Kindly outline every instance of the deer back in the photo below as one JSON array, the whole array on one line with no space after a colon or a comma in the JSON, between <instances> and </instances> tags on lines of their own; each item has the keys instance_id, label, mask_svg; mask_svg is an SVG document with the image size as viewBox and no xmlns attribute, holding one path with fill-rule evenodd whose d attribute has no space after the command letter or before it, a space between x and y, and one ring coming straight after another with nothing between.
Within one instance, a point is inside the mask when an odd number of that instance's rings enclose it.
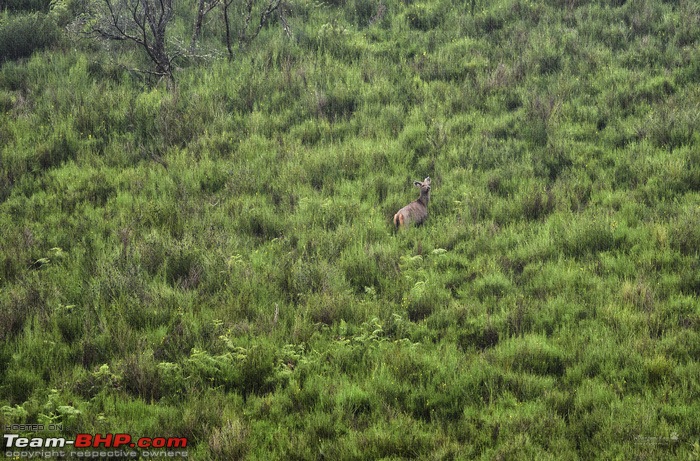
<instances>
[{"instance_id":1,"label":"deer back","mask_svg":"<svg viewBox=\"0 0 700 461\"><path fill-rule=\"evenodd\" d=\"M430 199L430 178L427 176L423 182L414 181L414 185L421 188L421 190L419 198L400 209L394 216L394 225L397 227L405 227L413 224L418 225L424 222L428 216L428 211L427 207Z\"/></svg>"}]
</instances>

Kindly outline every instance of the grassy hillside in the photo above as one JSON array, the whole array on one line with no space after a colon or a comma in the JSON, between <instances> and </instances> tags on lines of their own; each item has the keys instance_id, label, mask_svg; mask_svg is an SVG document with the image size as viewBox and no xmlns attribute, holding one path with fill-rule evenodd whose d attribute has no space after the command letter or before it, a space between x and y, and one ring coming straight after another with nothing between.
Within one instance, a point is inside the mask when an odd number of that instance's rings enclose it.
<instances>
[{"instance_id":1,"label":"grassy hillside","mask_svg":"<svg viewBox=\"0 0 700 461\"><path fill-rule=\"evenodd\" d=\"M126 432L136 436L188 436L191 459L698 459L700 455L700 130L700 5L690 0L495 0L461 1L339 0L325 3L297 0L286 5L291 38L275 18L247 48L226 59L219 13L205 25L201 44L211 57L178 61L173 86L128 70L148 66L141 50L76 35L77 0L37 12L13 11L0 15L0 38L41 26L55 34L18 56L0 47L0 319L0 423L63 423L64 434ZM394 233L392 214L419 195L412 180L432 177L430 217L424 226ZM169 39L187 42L190 19L182 11Z\"/></svg>"}]
</instances>

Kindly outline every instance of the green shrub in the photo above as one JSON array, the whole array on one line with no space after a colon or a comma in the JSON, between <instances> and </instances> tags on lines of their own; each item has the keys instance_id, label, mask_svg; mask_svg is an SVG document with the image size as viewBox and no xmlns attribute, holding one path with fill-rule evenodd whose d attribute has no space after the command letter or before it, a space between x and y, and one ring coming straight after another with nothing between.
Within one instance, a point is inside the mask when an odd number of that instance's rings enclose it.
<instances>
[{"instance_id":1,"label":"green shrub","mask_svg":"<svg viewBox=\"0 0 700 461\"><path fill-rule=\"evenodd\" d=\"M474 284L476 293L480 300L483 301L491 299L498 299L503 297L509 293L512 288L512 284L511 280L500 272L488 274L476 280Z\"/></svg>"},{"instance_id":2,"label":"green shrub","mask_svg":"<svg viewBox=\"0 0 700 461\"><path fill-rule=\"evenodd\" d=\"M409 6L406 13L406 17L411 28L425 32L438 27L444 20L445 13L443 11L442 5L436 2L427 4L415 3Z\"/></svg>"},{"instance_id":3,"label":"green shrub","mask_svg":"<svg viewBox=\"0 0 700 461\"><path fill-rule=\"evenodd\" d=\"M135 352L127 356L117 369L118 374L122 377L121 382L127 392L146 401L158 400L164 396L164 390L156 361L154 359L152 351L142 351L140 352Z\"/></svg>"},{"instance_id":4,"label":"green shrub","mask_svg":"<svg viewBox=\"0 0 700 461\"><path fill-rule=\"evenodd\" d=\"M336 405L342 414L347 418L358 418L364 415L370 415L374 406L373 400L370 394L361 388L355 385L351 385L342 388L336 395Z\"/></svg>"},{"instance_id":5,"label":"green shrub","mask_svg":"<svg viewBox=\"0 0 700 461\"><path fill-rule=\"evenodd\" d=\"M489 353L494 360L503 364L507 367L517 371L541 375L563 376L566 370L567 358L563 351L545 338L537 335L527 335L522 338L514 338L501 343Z\"/></svg>"},{"instance_id":6,"label":"green shrub","mask_svg":"<svg viewBox=\"0 0 700 461\"><path fill-rule=\"evenodd\" d=\"M235 350L235 354L224 354L216 356L212 356L209 352L199 349L193 348L187 360L182 366L191 381L191 385L193 389L204 389L212 385L216 387L222 386L226 390L233 390L238 382L240 382L240 372L235 365L246 357L244 349Z\"/></svg>"},{"instance_id":7,"label":"green shrub","mask_svg":"<svg viewBox=\"0 0 700 461\"><path fill-rule=\"evenodd\" d=\"M11 15L4 13L0 15L0 63L9 60L14 60L31 56L34 52L56 44L60 36L60 31L51 17L43 13L35 13Z\"/></svg>"},{"instance_id":8,"label":"green shrub","mask_svg":"<svg viewBox=\"0 0 700 461\"><path fill-rule=\"evenodd\" d=\"M13 367L7 373L2 382L3 392L11 405L16 405L21 404L28 400L35 390L41 389L43 381L36 373L26 369L17 369Z\"/></svg>"},{"instance_id":9,"label":"green shrub","mask_svg":"<svg viewBox=\"0 0 700 461\"><path fill-rule=\"evenodd\" d=\"M85 331L85 325L84 327L85 317L81 309L76 309L76 306L70 305L63 306L59 304L54 313L53 317L61 337L65 342L71 344L81 339Z\"/></svg>"},{"instance_id":10,"label":"green shrub","mask_svg":"<svg viewBox=\"0 0 700 461\"><path fill-rule=\"evenodd\" d=\"M596 219L591 219L574 229L570 229L568 234L561 242L562 248L565 254L576 257L582 257L591 254L614 249L624 244L625 239L624 236L615 234L610 224L604 220Z\"/></svg>"},{"instance_id":11,"label":"green shrub","mask_svg":"<svg viewBox=\"0 0 700 461\"><path fill-rule=\"evenodd\" d=\"M353 248L344 252L340 260L340 266L343 270L345 274L345 278L357 293L364 293L366 287L373 288L380 288L381 284L380 279L381 275L376 261L371 253L362 249Z\"/></svg>"},{"instance_id":12,"label":"green shrub","mask_svg":"<svg viewBox=\"0 0 700 461\"><path fill-rule=\"evenodd\" d=\"M439 310L447 308L450 302L450 296L448 291L440 287L435 283L430 281L420 281L415 283L413 287L404 299L404 304L406 308L409 320L416 322L424 319L430 316Z\"/></svg>"},{"instance_id":13,"label":"green shrub","mask_svg":"<svg viewBox=\"0 0 700 461\"><path fill-rule=\"evenodd\" d=\"M121 376L113 373L108 364L104 363L99 368L95 368L94 371L89 372L85 369L80 370L73 378L72 387L73 391L86 398L93 398L102 392L108 393L113 391L121 385Z\"/></svg>"},{"instance_id":14,"label":"green shrub","mask_svg":"<svg viewBox=\"0 0 700 461\"><path fill-rule=\"evenodd\" d=\"M548 190L534 185L522 194L523 197L522 202L523 213L526 218L530 220L537 220L542 219L553 212L556 204L554 195L551 190Z\"/></svg>"},{"instance_id":15,"label":"green shrub","mask_svg":"<svg viewBox=\"0 0 700 461\"><path fill-rule=\"evenodd\" d=\"M570 154L562 148L556 148L553 147L545 149L537 149L533 154L533 166L536 175L542 178L553 182L568 169L573 165Z\"/></svg>"},{"instance_id":16,"label":"green shrub","mask_svg":"<svg viewBox=\"0 0 700 461\"><path fill-rule=\"evenodd\" d=\"M329 326L341 321L353 321L359 317L353 298L335 293L325 293L327 294L312 295L308 296L307 305L309 319L315 324L321 323Z\"/></svg>"},{"instance_id":17,"label":"green shrub","mask_svg":"<svg viewBox=\"0 0 700 461\"><path fill-rule=\"evenodd\" d=\"M240 369L239 370L240 376L238 386L244 398L251 394L260 395L267 393L274 389L276 382L276 357L273 349L265 344L256 345L248 349L243 360L239 362Z\"/></svg>"},{"instance_id":18,"label":"green shrub","mask_svg":"<svg viewBox=\"0 0 700 461\"><path fill-rule=\"evenodd\" d=\"M385 426L376 426L370 429L367 434L365 453L372 458L377 459L392 457L408 458L417 456L423 458L433 451L435 443L432 436L418 423L407 416L398 415Z\"/></svg>"},{"instance_id":19,"label":"green shrub","mask_svg":"<svg viewBox=\"0 0 700 461\"><path fill-rule=\"evenodd\" d=\"M603 433L606 429L605 420L610 414L610 406L617 398L613 390L605 383L595 379L585 380L578 388L574 400L574 416L571 430L575 431L574 437L582 443L581 452L586 453L592 453L597 452L594 442L608 444L612 433Z\"/></svg>"},{"instance_id":20,"label":"green shrub","mask_svg":"<svg viewBox=\"0 0 700 461\"><path fill-rule=\"evenodd\" d=\"M166 279L172 286L181 287L185 289L195 289L202 283L206 276L206 266L203 257L198 250L190 242L182 242L176 245L167 253L165 269Z\"/></svg>"},{"instance_id":21,"label":"green shrub","mask_svg":"<svg viewBox=\"0 0 700 461\"><path fill-rule=\"evenodd\" d=\"M38 166L41 170L47 170L58 166L71 159L73 159L77 156L79 148L79 141L77 135L70 124L63 122L54 127L52 132L44 142L39 143L36 149L36 158Z\"/></svg>"},{"instance_id":22,"label":"green shrub","mask_svg":"<svg viewBox=\"0 0 700 461\"><path fill-rule=\"evenodd\" d=\"M16 335L20 334L25 327L27 320L31 320L32 316L36 315L43 319L47 318L49 314L47 303L45 298L37 287L36 283L29 282L22 285L13 287L5 296L1 296L5 293L0 293L0 300L6 301L0 304L0 315L6 327L1 331L6 341Z\"/></svg>"},{"instance_id":23,"label":"green shrub","mask_svg":"<svg viewBox=\"0 0 700 461\"><path fill-rule=\"evenodd\" d=\"M373 0L348 0L345 8L346 14L346 18L353 23L359 28L363 28L377 21L381 21L386 20L385 16L387 16L387 6L381 2L377 2Z\"/></svg>"},{"instance_id":24,"label":"green shrub","mask_svg":"<svg viewBox=\"0 0 700 461\"><path fill-rule=\"evenodd\" d=\"M247 441L249 433L249 428L236 418L235 420L228 420L224 425L213 429L208 439L208 445L213 460L235 460L244 459L249 447Z\"/></svg>"},{"instance_id":25,"label":"green shrub","mask_svg":"<svg viewBox=\"0 0 700 461\"><path fill-rule=\"evenodd\" d=\"M148 274L152 276L156 275L161 269L166 261L167 255L166 243L164 242L162 237L154 231L140 239L138 243L137 253L138 253L141 266L145 269Z\"/></svg>"},{"instance_id":26,"label":"green shrub","mask_svg":"<svg viewBox=\"0 0 700 461\"><path fill-rule=\"evenodd\" d=\"M404 149L405 150L412 153L414 159L428 155L432 149L428 137L428 127L422 122L416 122L405 126L399 137L401 143Z\"/></svg>"},{"instance_id":27,"label":"green shrub","mask_svg":"<svg viewBox=\"0 0 700 461\"><path fill-rule=\"evenodd\" d=\"M645 369L649 383L653 385L661 385L669 380L674 379L674 372L675 364L663 356L657 356L651 359L650 359L645 362Z\"/></svg>"},{"instance_id":28,"label":"green shrub","mask_svg":"<svg viewBox=\"0 0 700 461\"><path fill-rule=\"evenodd\" d=\"M189 398L189 405L167 420L163 418L154 418L150 420L164 430L169 430L169 433L177 434L190 440L208 440L210 436L215 433L214 428L221 428L225 426L226 419L232 419L231 409L240 404L241 396L225 392L221 389L207 389ZM158 427L152 427L150 431L157 431ZM214 442L225 443L224 439ZM236 442L232 448L236 452Z\"/></svg>"},{"instance_id":29,"label":"green shrub","mask_svg":"<svg viewBox=\"0 0 700 461\"><path fill-rule=\"evenodd\" d=\"M499 332L494 326L489 324L483 325L482 322L469 322L458 336L457 343L461 349L466 351L473 346L481 350L485 350L493 347L497 345L499 341Z\"/></svg>"},{"instance_id":30,"label":"green shrub","mask_svg":"<svg viewBox=\"0 0 700 461\"><path fill-rule=\"evenodd\" d=\"M270 240L278 237L282 234L283 226L283 222L280 218L280 215L271 208L267 206L258 206L249 208L243 210L237 222L239 227L239 231L259 239Z\"/></svg>"},{"instance_id":31,"label":"green shrub","mask_svg":"<svg viewBox=\"0 0 700 461\"><path fill-rule=\"evenodd\" d=\"M52 2L51 0L4 0L0 6L3 11L5 10L14 12L29 11L40 11L47 12Z\"/></svg>"},{"instance_id":32,"label":"green shrub","mask_svg":"<svg viewBox=\"0 0 700 461\"><path fill-rule=\"evenodd\" d=\"M666 100L665 103L659 105L657 109L649 119L642 132L646 134L657 147L663 148L669 151L690 145L693 139L695 131L693 128L697 122L697 117L690 112L688 112L687 101L680 102L678 98L673 97Z\"/></svg>"},{"instance_id":33,"label":"green shrub","mask_svg":"<svg viewBox=\"0 0 700 461\"><path fill-rule=\"evenodd\" d=\"M477 15L475 19L476 27L486 34L494 34L502 29L506 22L499 10L486 10L483 14Z\"/></svg>"},{"instance_id":34,"label":"green shrub","mask_svg":"<svg viewBox=\"0 0 700 461\"><path fill-rule=\"evenodd\" d=\"M80 39L62 51L64 36L90 24L82 1L58 0L49 12L18 12L19 3L2 1L1 33L56 21L54 40L28 59L1 57L0 81L0 345L0 421L24 423L60 420L97 434L129 428L140 435L161 433L188 437L192 459L628 459L641 456L634 436L679 433L680 444L644 448L646 458L691 457L696 451L685 435L700 433L696 412L700 319L696 300L700 292L699 232L700 136L697 132L698 7L693 1L507 0L484 2L347 0L282 2L271 22L288 22L291 37L280 27L263 27L256 41L227 61L221 20L213 9L204 24L196 59L177 58L178 80L165 86L129 70L147 65L138 49ZM415 196L410 180L434 177L431 217L424 226L394 234L390 218ZM189 43L194 2L180 2L169 37L174 44ZM256 0L250 26L263 5Z\"/></svg>"},{"instance_id":35,"label":"green shrub","mask_svg":"<svg viewBox=\"0 0 700 461\"><path fill-rule=\"evenodd\" d=\"M317 91L315 101L315 111L317 116L325 118L331 122L335 122L349 119L356 110L356 105L355 96L350 88L340 86L328 91Z\"/></svg>"},{"instance_id":36,"label":"green shrub","mask_svg":"<svg viewBox=\"0 0 700 461\"><path fill-rule=\"evenodd\" d=\"M87 369L98 364L103 364L108 363L115 348L108 333L97 335L83 335L79 345L80 364Z\"/></svg>"},{"instance_id":37,"label":"green shrub","mask_svg":"<svg viewBox=\"0 0 700 461\"><path fill-rule=\"evenodd\" d=\"M700 248L700 212L695 208L691 208L683 211L674 221L671 226L670 239L672 245L685 255L697 255Z\"/></svg>"}]
</instances>

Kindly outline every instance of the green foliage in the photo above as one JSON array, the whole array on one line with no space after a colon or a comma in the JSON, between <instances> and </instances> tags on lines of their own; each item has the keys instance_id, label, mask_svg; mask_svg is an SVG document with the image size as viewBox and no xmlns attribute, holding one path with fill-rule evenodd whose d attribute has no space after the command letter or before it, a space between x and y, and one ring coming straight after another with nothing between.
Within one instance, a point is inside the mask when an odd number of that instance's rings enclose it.
<instances>
[{"instance_id":1,"label":"green foliage","mask_svg":"<svg viewBox=\"0 0 700 461\"><path fill-rule=\"evenodd\" d=\"M13 12L24 11L47 11L53 2L52 0L4 0L2 4L2 10L5 10Z\"/></svg>"},{"instance_id":2,"label":"green foliage","mask_svg":"<svg viewBox=\"0 0 700 461\"><path fill-rule=\"evenodd\" d=\"M9 60L14 60L27 57L36 51L46 48L56 43L59 37L59 29L52 17L43 13L36 12L14 15L10 15L6 13L0 13L0 63Z\"/></svg>"},{"instance_id":3,"label":"green foliage","mask_svg":"<svg viewBox=\"0 0 700 461\"><path fill-rule=\"evenodd\" d=\"M408 23L411 28L426 32L440 26L443 20L443 15L446 14L442 9L444 4L436 3L413 3L407 8L406 15Z\"/></svg>"},{"instance_id":4,"label":"green foliage","mask_svg":"<svg viewBox=\"0 0 700 461\"><path fill-rule=\"evenodd\" d=\"M503 343L496 348L492 353L496 360L502 360L504 367L518 371L541 375L549 375L560 376L564 375L566 367L566 361L563 353L557 348L549 344L545 338L529 335L522 338L514 339Z\"/></svg>"},{"instance_id":5,"label":"green foliage","mask_svg":"<svg viewBox=\"0 0 700 461\"><path fill-rule=\"evenodd\" d=\"M0 423L64 423L66 435L131 431L133 436L163 434L187 437L191 459L656 459L697 457L698 411L700 191L698 8L693 2L649 0L631 2L502 0L470 3L346 0L287 4L246 48L225 60L221 11L212 11L205 20L196 58L176 60L176 83L151 80L129 70L146 66L138 48L104 46L71 35L92 20L82 2L3 3L0 50L21 36L29 39L1 54L0 98ZM390 222L395 212L418 196L412 180L434 178L428 219L423 226L395 233ZM183 3L169 29L170 44L189 43L193 12Z\"/></svg>"}]
</instances>

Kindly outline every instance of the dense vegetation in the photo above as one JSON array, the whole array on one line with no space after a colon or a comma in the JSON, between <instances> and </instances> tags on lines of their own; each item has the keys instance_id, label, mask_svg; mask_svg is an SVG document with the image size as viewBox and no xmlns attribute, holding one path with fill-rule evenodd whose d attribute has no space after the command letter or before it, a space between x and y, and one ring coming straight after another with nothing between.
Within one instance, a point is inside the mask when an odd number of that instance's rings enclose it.
<instances>
[{"instance_id":1,"label":"dense vegetation","mask_svg":"<svg viewBox=\"0 0 700 461\"><path fill-rule=\"evenodd\" d=\"M698 459L700 455L700 136L700 4L690 0L478 0L381 0L293 1L285 5L287 31L274 16L256 39L227 59L220 11L206 17L198 52L175 61L174 83L147 77L148 59L138 45L103 41L85 34L84 1L36 2L28 11L6 1L0 29L0 423L62 422L65 434L127 432L133 435L189 437L192 459ZM390 223L394 212L418 195L411 181L429 176L434 180L427 224L395 234ZM193 14L184 3L168 33L170 43L189 43Z\"/></svg>"}]
</instances>

